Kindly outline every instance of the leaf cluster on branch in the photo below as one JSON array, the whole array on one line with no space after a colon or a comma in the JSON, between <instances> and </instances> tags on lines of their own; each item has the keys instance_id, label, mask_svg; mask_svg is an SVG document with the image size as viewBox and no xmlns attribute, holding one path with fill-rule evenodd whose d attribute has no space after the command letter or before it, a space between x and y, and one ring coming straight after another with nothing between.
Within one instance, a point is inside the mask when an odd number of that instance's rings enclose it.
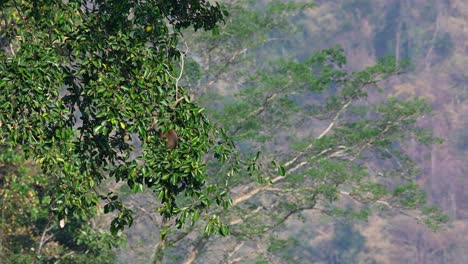
<instances>
[{"instance_id":1,"label":"leaf cluster on branch","mask_svg":"<svg viewBox=\"0 0 468 264\"><path fill-rule=\"evenodd\" d=\"M55 186L50 189L50 206L59 220L66 225L74 215L85 216L103 200L105 213L117 211L111 225L111 230L114 234L133 222L132 213L116 194L100 187L108 177L125 183L135 192L148 188L157 194L160 205L158 210L165 219L175 218L175 225L180 229L189 220L194 223L215 200L220 204L226 203L222 194L223 186L207 185L206 167L203 161L204 155L216 145L216 153L219 160L227 160L232 146L219 136L219 131L207 118L202 108L190 101L184 88L179 85L175 67L183 56L177 45L181 30L191 26L195 29L214 30L222 22L227 11L204 0L166 1L57 1L53 0L41 1L12 0L1 2L2 9L13 13L13 22L2 33L11 50L0 53L0 143L11 148L20 147L27 157L32 157L40 167L44 175L53 179ZM225 227L218 221L206 228L224 231ZM178 138L178 145L166 143L169 133Z\"/></svg>"}]
</instances>

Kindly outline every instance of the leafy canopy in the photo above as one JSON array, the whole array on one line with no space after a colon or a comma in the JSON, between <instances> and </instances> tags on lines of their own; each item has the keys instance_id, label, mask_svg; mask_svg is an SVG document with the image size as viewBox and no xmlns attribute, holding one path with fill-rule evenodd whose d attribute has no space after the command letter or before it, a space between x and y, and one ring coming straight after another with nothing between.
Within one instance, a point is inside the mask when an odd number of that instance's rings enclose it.
<instances>
[{"instance_id":1,"label":"leafy canopy","mask_svg":"<svg viewBox=\"0 0 468 264\"><path fill-rule=\"evenodd\" d=\"M132 214L115 193L101 191L100 184L109 177L127 184L135 193L147 187L157 193L161 204L158 210L164 218L176 217L176 227L182 227L189 218L193 223L214 200L227 206L219 187L205 184L207 176L203 158L218 140L218 132L199 107L188 99L184 87L178 86L176 64L182 54L177 48L177 40L181 29L192 26L196 29L211 30L216 28L226 14L219 5L202 0L162 1L85 1L81 0L59 1L2 1L1 7L12 11L17 19L7 29L4 36L11 48L0 52L0 143L12 147L20 146L26 155L33 157L40 166L44 175L53 179L55 186L49 190L50 206L60 220L68 221L72 216L84 216L103 199L105 212L118 211L110 229L114 233L133 223ZM179 144L176 149L167 148L159 135L173 129L178 134ZM219 159L227 160L232 145L222 139L215 151ZM225 230L217 217L212 215L211 229ZM177 198L183 194L187 199Z\"/></svg>"},{"instance_id":2,"label":"leafy canopy","mask_svg":"<svg viewBox=\"0 0 468 264\"><path fill-rule=\"evenodd\" d=\"M0 257L4 263L51 263L62 261L69 263L111 263L115 262L113 248L117 246L123 241L121 236L113 236L108 232L103 232L94 224L90 220L95 217L94 210L88 213L89 218L70 217L67 224L64 228L60 228L58 223L52 218L49 210L50 198L46 190L54 187L54 180L50 177L44 177L35 167L30 160L25 160L24 155L3 145L0 148L0 201L2 213L0 220L0 229L2 233L2 247L0 251Z\"/></svg>"}]
</instances>

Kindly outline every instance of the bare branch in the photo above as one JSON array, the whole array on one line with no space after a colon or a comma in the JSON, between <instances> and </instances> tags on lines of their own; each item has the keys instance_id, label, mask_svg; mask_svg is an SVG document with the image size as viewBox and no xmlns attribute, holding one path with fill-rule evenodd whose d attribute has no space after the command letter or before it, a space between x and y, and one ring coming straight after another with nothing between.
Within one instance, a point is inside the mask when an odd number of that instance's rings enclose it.
<instances>
[{"instance_id":1,"label":"bare branch","mask_svg":"<svg viewBox=\"0 0 468 264\"><path fill-rule=\"evenodd\" d=\"M277 93L273 93L265 98L264 102L261 107L258 108L251 113L250 113L248 117L242 119L238 122L242 122L260 114L265 111L266 107L267 107L268 103L278 96L278 94ZM240 124L231 134L231 135L235 135L242 127Z\"/></svg>"},{"instance_id":2,"label":"bare branch","mask_svg":"<svg viewBox=\"0 0 468 264\"><path fill-rule=\"evenodd\" d=\"M244 194L240 195L232 200L232 205L234 206L244 201L249 199L267 187L268 186L261 186L256 188L255 188Z\"/></svg>"},{"instance_id":3,"label":"bare branch","mask_svg":"<svg viewBox=\"0 0 468 264\"><path fill-rule=\"evenodd\" d=\"M181 50L180 63L180 72L178 77L172 76L167 70L166 72L169 76L175 80L176 92L176 100L174 104L175 107L180 101L179 97L179 82L181 79L183 74L184 68L184 59L185 55L189 52L189 49L187 44L184 40L185 48L186 46L186 51L182 52Z\"/></svg>"},{"instance_id":4,"label":"bare branch","mask_svg":"<svg viewBox=\"0 0 468 264\"><path fill-rule=\"evenodd\" d=\"M349 100L348 102L343 105L343 106L336 114L329 125L316 139L320 139L327 135L336 124L340 116L342 115L352 102L352 100ZM305 148L303 152L302 152L298 155L284 164L285 168L289 166L295 162L311 149L315 145L312 143ZM302 164L299 166L295 166L299 168L304 165L306 164ZM297 168L295 168L291 171L295 171Z\"/></svg>"},{"instance_id":5,"label":"bare branch","mask_svg":"<svg viewBox=\"0 0 468 264\"><path fill-rule=\"evenodd\" d=\"M348 107L352 102L352 100L349 100L337 113L330 124L329 125L317 138L318 139L320 139L326 135L335 125L337 121L340 116Z\"/></svg>"},{"instance_id":6,"label":"bare branch","mask_svg":"<svg viewBox=\"0 0 468 264\"><path fill-rule=\"evenodd\" d=\"M240 203L249 199L260 192L260 191L265 190L269 188L269 186L260 186L240 195L233 199L233 201L232 205L236 205ZM294 167L287 170L286 169L286 174L289 174L297 170L303 166L309 164L309 162L307 161L303 161ZM320 156L332 150L331 148L328 148L313 156L312 159L318 158ZM285 176L277 176L270 181L273 183L275 183L284 179L285 179Z\"/></svg>"},{"instance_id":7,"label":"bare branch","mask_svg":"<svg viewBox=\"0 0 468 264\"><path fill-rule=\"evenodd\" d=\"M40 254L43 247L54 235L53 234L46 237L46 234L55 226L51 225L50 226L51 218L50 216L49 219L42 233L40 242L39 243L38 250L38 254Z\"/></svg>"},{"instance_id":8,"label":"bare branch","mask_svg":"<svg viewBox=\"0 0 468 264\"><path fill-rule=\"evenodd\" d=\"M257 208L249 214L248 215L244 215L243 217L233 220L229 223L230 226L240 224L244 222L245 220L246 219L252 215L257 213L263 208L259 207Z\"/></svg>"},{"instance_id":9,"label":"bare branch","mask_svg":"<svg viewBox=\"0 0 468 264\"><path fill-rule=\"evenodd\" d=\"M185 259L182 263L183 264L192 264L196 259L199 253L204 247L207 243L208 241L206 238L202 237L197 241L197 242L194 247L190 253Z\"/></svg>"},{"instance_id":10,"label":"bare branch","mask_svg":"<svg viewBox=\"0 0 468 264\"><path fill-rule=\"evenodd\" d=\"M162 264L164 256L164 250L166 249L167 243L167 236L161 236L160 239L159 243L157 243L153 251L153 253L151 257L152 263L157 264ZM168 220L163 218L162 225L165 226L169 226L170 224Z\"/></svg>"},{"instance_id":11,"label":"bare branch","mask_svg":"<svg viewBox=\"0 0 468 264\"><path fill-rule=\"evenodd\" d=\"M240 243L234 247L234 249L229 253L227 255L225 259L226 261L227 259L227 263L232 264L237 262L241 259L238 258L230 260L234 254L235 254L241 249L244 244L244 242L242 242Z\"/></svg>"},{"instance_id":12,"label":"bare branch","mask_svg":"<svg viewBox=\"0 0 468 264\"><path fill-rule=\"evenodd\" d=\"M421 219L420 217L413 215L407 212L401 208L394 206L392 206L389 202L382 200L377 200L372 202L383 205L390 209L394 209L397 210L402 214L412 218L418 221L422 220ZM359 200L348 192L342 191L340 191L340 194L344 195L361 204L363 204L365 203Z\"/></svg>"},{"instance_id":13,"label":"bare branch","mask_svg":"<svg viewBox=\"0 0 468 264\"><path fill-rule=\"evenodd\" d=\"M224 64L221 69L220 68L216 74L215 72L214 78L213 76L212 80L208 81L206 85L204 86L203 91L205 93L209 87L215 83L224 72L226 68L234 62L237 57L247 52L247 48L245 48L243 49L238 51L233 54Z\"/></svg>"},{"instance_id":14,"label":"bare branch","mask_svg":"<svg viewBox=\"0 0 468 264\"><path fill-rule=\"evenodd\" d=\"M9 45L11 54L13 57L15 54L15 53L12 43L10 41Z\"/></svg>"}]
</instances>

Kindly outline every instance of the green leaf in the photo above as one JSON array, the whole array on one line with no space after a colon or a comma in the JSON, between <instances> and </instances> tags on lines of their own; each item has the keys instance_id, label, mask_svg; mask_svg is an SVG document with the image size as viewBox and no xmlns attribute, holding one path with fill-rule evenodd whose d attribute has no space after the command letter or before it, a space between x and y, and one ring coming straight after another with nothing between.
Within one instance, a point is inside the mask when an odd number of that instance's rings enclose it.
<instances>
[{"instance_id":1,"label":"green leaf","mask_svg":"<svg viewBox=\"0 0 468 264\"><path fill-rule=\"evenodd\" d=\"M221 225L219 229L219 233L223 236L225 236L229 235L230 231L228 226L224 225Z\"/></svg>"},{"instance_id":2,"label":"green leaf","mask_svg":"<svg viewBox=\"0 0 468 264\"><path fill-rule=\"evenodd\" d=\"M279 166L278 168L278 172L280 176L285 176L285 172L286 174L285 169L283 166Z\"/></svg>"}]
</instances>

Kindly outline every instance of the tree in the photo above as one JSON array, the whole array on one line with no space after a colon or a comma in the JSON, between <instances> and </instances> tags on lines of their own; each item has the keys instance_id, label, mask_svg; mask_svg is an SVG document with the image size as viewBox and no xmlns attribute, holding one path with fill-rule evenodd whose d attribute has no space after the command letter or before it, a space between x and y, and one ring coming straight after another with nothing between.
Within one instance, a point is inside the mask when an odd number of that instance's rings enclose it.
<instances>
[{"instance_id":1,"label":"tree","mask_svg":"<svg viewBox=\"0 0 468 264\"><path fill-rule=\"evenodd\" d=\"M225 263L240 258L276 258L275 251L264 250L274 239L274 233L290 219L306 211L317 210L334 216L366 218L371 207L385 206L401 213L418 212L412 216L435 227L447 220L436 208L428 207L423 194L414 181L417 171L399 146L410 136L431 144L435 138L417 126L417 117L431 109L420 99L404 101L393 98L377 98L365 104L368 94L377 92L381 82L403 70L402 64L387 58L364 70L353 72L347 69L343 50L339 48L324 49L306 57L287 56L273 41L284 41L288 44L294 30L287 15L301 12L311 4L259 3L240 2L229 6L232 22L220 29L215 28L223 20L224 9L205 1L95 1L59 2L9 1L4 5L14 11L20 19L8 30L9 53L1 53L0 131L2 143L10 148L19 147L39 164L44 174L52 178L56 189L49 190L50 204L59 222L69 226L73 217L83 217L103 199L105 212L117 211L110 230L115 234L133 221L132 213L114 192L106 192L101 183L110 178L125 182L135 193L147 188L157 193L158 211L162 216L162 238L155 250L155 262L162 262L167 245L188 245L187 263L193 262L206 247L217 245L203 235L218 232L225 235L230 231L221 219L231 223L232 231L225 246L233 248L221 257ZM176 46L182 29L192 26L196 29L215 30L213 35L196 33L191 40L209 40L196 46L186 39L188 50ZM190 94L209 110L213 118L228 128L227 134L209 122L204 109L191 101L185 88L181 86L183 73L189 73ZM220 82L236 80L239 84L222 95L208 96L213 87L222 90ZM260 246L248 255L236 256L246 241L256 240ZM175 132L180 140L177 148L166 148L164 133ZM213 202L232 210L212 209L205 220L197 222ZM342 209L340 200L359 203L358 210ZM170 232L166 227L172 225L185 230ZM245 174L239 169L243 164L248 168ZM390 182L387 176L399 176Z\"/></svg>"},{"instance_id":2,"label":"tree","mask_svg":"<svg viewBox=\"0 0 468 264\"><path fill-rule=\"evenodd\" d=\"M132 213L120 200L118 195L101 187L103 181L110 178L124 182L135 192L148 188L158 194L160 214L166 219L176 219L168 224L182 228L188 220L194 223L215 200L226 207L230 201L224 199L222 186L206 184L207 175L203 157L217 143L214 153L219 160L229 160L231 145L207 118L200 107L190 101L184 88L178 84L180 77L175 66L183 54L177 49L177 39L182 29L190 27L206 30L216 29L226 13L218 4L213 5L204 0L160 1L40 1L2 1L1 6L12 19L3 31L7 49L0 53L0 143L8 149L21 148L27 158L32 157L51 184L44 195L50 197L49 206L62 226L70 225L75 217L87 218L90 212L103 200L105 213L117 211L109 229L114 233L133 223ZM222 225L216 215L211 215L207 230L226 233L226 226ZM177 134L179 141L177 148L166 148L164 134L170 131Z\"/></svg>"},{"instance_id":3,"label":"tree","mask_svg":"<svg viewBox=\"0 0 468 264\"><path fill-rule=\"evenodd\" d=\"M58 223L53 218L49 210L50 198L47 190L55 187L53 179L40 174L31 161L25 160L23 155L17 151L9 149L5 146L0 146L0 196L1 206L0 229L1 234L0 247L0 258L6 263L49 263L59 261L70 263L113 263L115 255L111 250L122 242L121 237L112 236L107 230L107 226L97 226L95 221L90 221L95 215L94 210L88 213L87 218L72 217L65 228L60 228Z\"/></svg>"},{"instance_id":4,"label":"tree","mask_svg":"<svg viewBox=\"0 0 468 264\"><path fill-rule=\"evenodd\" d=\"M430 114L430 107L424 100L417 98L405 100L383 96L385 83L393 76L404 74L406 64L386 56L373 66L354 72L347 68L344 51L339 47L320 50L306 57L300 57L293 53L286 53L275 45L277 41L294 51L294 28L291 21L309 5L286 4L273 1L266 4L237 1L227 7L231 14L227 24L220 29L220 34L186 33L185 38L190 51L185 67L186 81L194 98L207 107L215 120L225 125L243 157L255 156L259 149L262 153L255 162L262 164L274 159L273 166L250 166L250 171L230 178L232 209L217 213L231 225L231 236L222 240L204 237L197 226L170 235L167 242L175 246L174 252L185 252L185 263L193 263L198 257L207 262L232 262L248 259L275 259L275 253L268 250L276 235L285 229L287 221L294 218L307 220L307 212L318 211L336 217L365 219L376 208L407 215L436 229L448 219L440 210L428 204L424 194L415 181L420 172L401 146L409 139L414 139L423 144L432 144L441 141L417 125L418 116ZM245 246L249 242L255 243L256 248ZM221 254L213 253L217 248Z\"/></svg>"}]
</instances>

